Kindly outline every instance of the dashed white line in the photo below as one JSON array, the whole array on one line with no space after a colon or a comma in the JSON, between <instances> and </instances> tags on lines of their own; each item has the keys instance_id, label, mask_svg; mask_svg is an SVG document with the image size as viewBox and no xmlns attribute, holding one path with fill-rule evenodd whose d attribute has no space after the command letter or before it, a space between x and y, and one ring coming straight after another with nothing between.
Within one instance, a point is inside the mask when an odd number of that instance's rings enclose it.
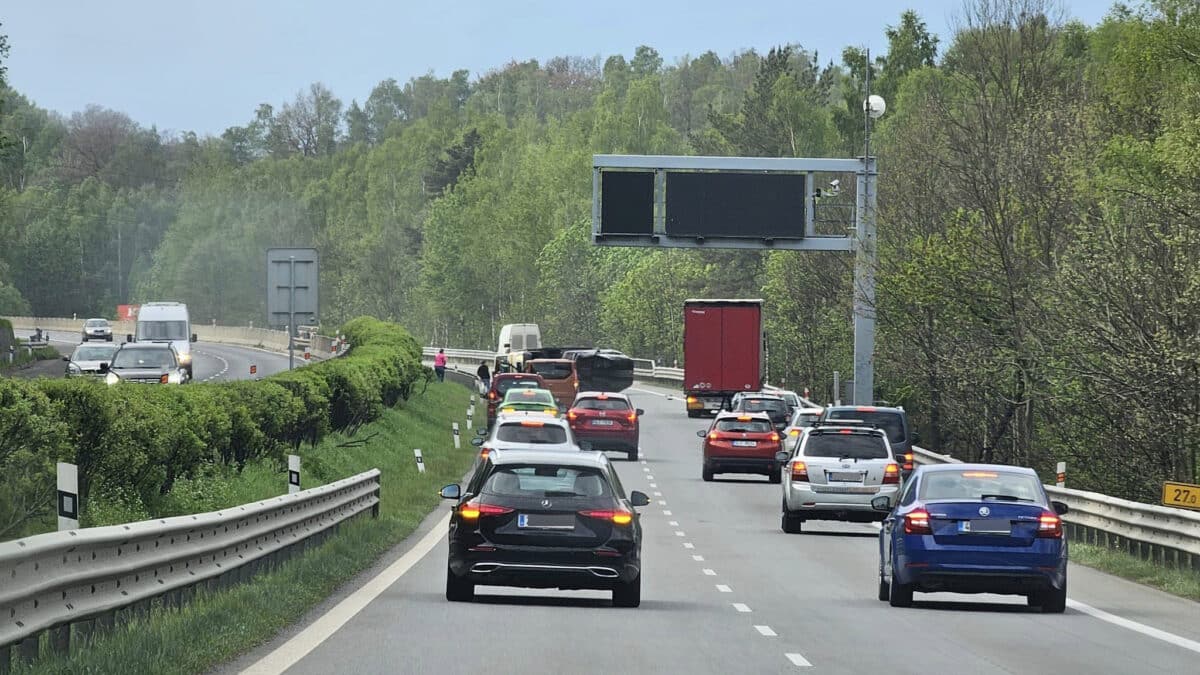
<instances>
[{"instance_id":1,"label":"dashed white line","mask_svg":"<svg viewBox=\"0 0 1200 675\"><path fill-rule=\"evenodd\" d=\"M770 637L774 637L778 634L769 627L771 626L763 625L755 625L754 628L763 636Z\"/></svg>"},{"instance_id":2,"label":"dashed white line","mask_svg":"<svg viewBox=\"0 0 1200 675\"><path fill-rule=\"evenodd\" d=\"M722 584L716 584L715 586L718 591L724 593L729 593L733 591L730 586Z\"/></svg>"},{"instance_id":3,"label":"dashed white line","mask_svg":"<svg viewBox=\"0 0 1200 675\"><path fill-rule=\"evenodd\" d=\"M792 664L798 667L812 667L812 664L805 659L800 653L787 653L786 656Z\"/></svg>"},{"instance_id":4,"label":"dashed white line","mask_svg":"<svg viewBox=\"0 0 1200 675\"><path fill-rule=\"evenodd\" d=\"M650 470L651 469L647 466L648 467L643 467L643 471L648 473Z\"/></svg>"},{"instance_id":5,"label":"dashed white line","mask_svg":"<svg viewBox=\"0 0 1200 675\"><path fill-rule=\"evenodd\" d=\"M655 491L654 494L655 496L659 496L659 497L663 496L661 491Z\"/></svg>"},{"instance_id":6,"label":"dashed white line","mask_svg":"<svg viewBox=\"0 0 1200 675\"><path fill-rule=\"evenodd\" d=\"M666 506L667 502L664 500L659 500L658 503L662 506Z\"/></svg>"},{"instance_id":7,"label":"dashed white line","mask_svg":"<svg viewBox=\"0 0 1200 675\"><path fill-rule=\"evenodd\" d=\"M682 537L686 536L684 531L677 530L674 534L678 537Z\"/></svg>"},{"instance_id":8,"label":"dashed white line","mask_svg":"<svg viewBox=\"0 0 1200 675\"><path fill-rule=\"evenodd\" d=\"M703 572L704 575L709 576L716 576L716 572L713 569L709 568L703 568L702 572Z\"/></svg>"},{"instance_id":9,"label":"dashed white line","mask_svg":"<svg viewBox=\"0 0 1200 675\"><path fill-rule=\"evenodd\" d=\"M752 611L749 606L743 603L732 603L733 608L740 613L749 613Z\"/></svg>"},{"instance_id":10,"label":"dashed white line","mask_svg":"<svg viewBox=\"0 0 1200 675\"><path fill-rule=\"evenodd\" d=\"M669 510L664 510L662 515L671 516L672 514L673 513Z\"/></svg>"},{"instance_id":11,"label":"dashed white line","mask_svg":"<svg viewBox=\"0 0 1200 675\"><path fill-rule=\"evenodd\" d=\"M647 477L646 477L648 481L653 481L655 480L653 476L648 475Z\"/></svg>"},{"instance_id":12,"label":"dashed white line","mask_svg":"<svg viewBox=\"0 0 1200 675\"><path fill-rule=\"evenodd\" d=\"M640 460L640 462L642 465L646 465L647 464L647 460L643 459L644 460Z\"/></svg>"},{"instance_id":13,"label":"dashed white line","mask_svg":"<svg viewBox=\"0 0 1200 675\"><path fill-rule=\"evenodd\" d=\"M693 544L689 542L684 542L682 546L686 549L694 549L694 544Z\"/></svg>"},{"instance_id":14,"label":"dashed white line","mask_svg":"<svg viewBox=\"0 0 1200 675\"><path fill-rule=\"evenodd\" d=\"M671 526L679 526L679 525L678 521L675 521L673 520L668 523Z\"/></svg>"},{"instance_id":15,"label":"dashed white line","mask_svg":"<svg viewBox=\"0 0 1200 675\"><path fill-rule=\"evenodd\" d=\"M699 562L703 562L705 558L701 555L693 555L692 558L695 561Z\"/></svg>"},{"instance_id":16,"label":"dashed white line","mask_svg":"<svg viewBox=\"0 0 1200 675\"><path fill-rule=\"evenodd\" d=\"M655 483L649 483L649 487L652 488L657 488L657 484Z\"/></svg>"}]
</instances>

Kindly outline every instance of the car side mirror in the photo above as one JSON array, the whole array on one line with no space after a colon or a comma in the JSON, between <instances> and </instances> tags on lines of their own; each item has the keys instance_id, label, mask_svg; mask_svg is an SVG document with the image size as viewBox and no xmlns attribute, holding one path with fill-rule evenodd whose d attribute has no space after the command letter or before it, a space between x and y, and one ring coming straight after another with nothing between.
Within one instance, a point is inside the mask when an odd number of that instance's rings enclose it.
<instances>
[{"instance_id":1,"label":"car side mirror","mask_svg":"<svg viewBox=\"0 0 1200 675\"><path fill-rule=\"evenodd\" d=\"M778 451L775 455L775 459L780 462L785 462L789 459L790 455L787 451Z\"/></svg>"},{"instance_id":2,"label":"car side mirror","mask_svg":"<svg viewBox=\"0 0 1200 675\"><path fill-rule=\"evenodd\" d=\"M650 503L650 499L645 493L635 490L630 493L630 503L635 507L640 507L648 505Z\"/></svg>"},{"instance_id":3,"label":"car side mirror","mask_svg":"<svg viewBox=\"0 0 1200 675\"><path fill-rule=\"evenodd\" d=\"M480 429L476 431L476 435L479 437L486 437L487 433L487 429Z\"/></svg>"},{"instance_id":4,"label":"car side mirror","mask_svg":"<svg viewBox=\"0 0 1200 675\"><path fill-rule=\"evenodd\" d=\"M471 444L474 446L479 447L483 445L484 441L483 437L478 437L471 439Z\"/></svg>"},{"instance_id":5,"label":"car side mirror","mask_svg":"<svg viewBox=\"0 0 1200 675\"><path fill-rule=\"evenodd\" d=\"M1052 501L1051 505L1055 513L1061 516L1067 514L1069 511L1069 507L1066 503L1059 501Z\"/></svg>"},{"instance_id":6,"label":"car side mirror","mask_svg":"<svg viewBox=\"0 0 1200 675\"><path fill-rule=\"evenodd\" d=\"M190 341L194 343L198 341L197 334L193 333L190 337Z\"/></svg>"},{"instance_id":7,"label":"car side mirror","mask_svg":"<svg viewBox=\"0 0 1200 675\"><path fill-rule=\"evenodd\" d=\"M102 361L99 365L99 374L107 374L109 371L110 365Z\"/></svg>"},{"instance_id":8,"label":"car side mirror","mask_svg":"<svg viewBox=\"0 0 1200 675\"><path fill-rule=\"evenodd\" d=\"M70 356L66 355L64 355L61 357L64 362L70 362Z\"/></svg>"},{"instance_id":9,"label":"car side mirror","mask_svg":"<svg viewBox=\"0 0 1200 675\"><path fill-rule=\"evenodd\" d=\"M126 341L127 343L131 343L135 340L132 334L127 334L126 337Z\"/></svg>"},{"instance_id":10,"label":"car side mirror","mask_svg":"<svg viewBox=\"0 0 1200 675\"><path fill-rule=\"evenodd\" d=\"M884 512L891 512L891 500L890 496L884 495L872 499L870 503L873 510Z\"/></svg>"},{"instance_id":11,"label":"car side mirror","mask_svg":"<svg viewBox=\"0 0 1200 675\"><path fill-rule=\"evenodd\" d=\"M702 430L697 430L696 435L696 436L700 438L704 438L707 434L706 430L700 429Z\"/></svg>"},{"instance_id":12,"label":"car side mirror","mask_svg":"<svg viewBox=\"0 0 1200 675\"><path fill-rule=\"evenodd\" d=\"M461 487L457 484L450 484L442 488L439 493L440 497L444 499L451 499L456 500L461 498Z\"/></svg>"},{"instance_id":13,"label":"car side mirror","mask_svg":"<svg viewBox=\"0 0 1200 675\"><path fill-rule=\"evenodd\" d=\"M637 410L636 408L636 413L639 417L645 414L645 413L644 409L642 409L638 408Z\"/></svg>"}]
</instances>

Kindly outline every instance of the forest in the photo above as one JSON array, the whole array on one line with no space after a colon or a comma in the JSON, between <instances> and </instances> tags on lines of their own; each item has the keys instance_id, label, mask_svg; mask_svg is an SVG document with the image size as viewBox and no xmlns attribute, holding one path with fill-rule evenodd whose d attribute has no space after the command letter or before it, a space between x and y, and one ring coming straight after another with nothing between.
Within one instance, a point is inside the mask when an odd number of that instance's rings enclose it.
<instances>
[{"instance_id":1,"label":"forest","mask_svg":"<svg viewBox=\"0 0 1200 675\"><path fill-rule=\"evenodd\" d=\"M1162 479L1200 479L1200 7L1194 0L1152 0L1114 7L1098 26L1074 22L1054 0L969 0L958 14L953 35L932 35L919 14L899 12L885 33L886 53L869 55L853 45L837 55L811 53L802 44L764 45L727 55L708 52L667 61L650 45L629 55L571 56L507 64L486 72L387 79L347 104L319 82L280 103L264 103L218 137L160 131L100 104L69 113L46 110L0 81L0 315L112 316L118 303L171 299L188 302L195 321L241 324L265 319L264 252L270 246L314 246L321 252L323 323L332 326L361 314L401 323L425 344L487 349L504 322L537 322L549 343L592 343L672 366L681 358L682 300L688 297L763 297L770 338L769 379L831 399L832 372L851 372L851 256L835 253L697 251L602 248L591 245L591 156L596 153L851 157L863 154L865 79L889 104L870 137L880 167L877 398L907 407L930 448L962 458L1028 464L1046 472L1066 460L1070 485L1155 502ZM843 227L854 180L821 207L827 229ZM0 37L0 68L8 48Z\"/></svg>"}]
</instances>

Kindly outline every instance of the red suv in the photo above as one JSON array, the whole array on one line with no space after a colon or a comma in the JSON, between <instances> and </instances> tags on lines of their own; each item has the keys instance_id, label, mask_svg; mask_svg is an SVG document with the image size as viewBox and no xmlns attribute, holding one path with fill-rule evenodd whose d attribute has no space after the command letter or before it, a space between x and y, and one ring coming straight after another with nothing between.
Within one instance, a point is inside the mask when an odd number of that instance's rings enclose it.
<instances>
[{"instance_id":1,"label":"red suv","mask_svg":"<svg viewBox=\"0 0 1200 675\"><path fill-rule=\"evenodd\" d=\"M765 474L771 483L781 482L780 463L775 455L781 450L781 438L767 413L736 413L726 412L718 415L708 430L699 430L696 435L704 439L702 476L704 481L712 481L715 473L744 473Z\"/></svg>"},{"instance_id":2,"label":"red suv","mask_svg":"<svg viewBox=\"0 0 1200 675\"><path fill-rule=\"evenodd\" d=\"M625 451L631 461L639 458L639 418L645 411L634 408L630 400L625 394L598 392L582 392L576 396L572 406L566 414L572 430L580 444L591 449Z\"/></svg>"},{"instance_id":3,"label":"red suv","mask_svg":"<svg viewBox=\"0 0 1200 675\"><path fill-rule=\"evenodd\" d=\"M546 382L540 375L527 373L500 373L493 376L490 387L486 395L487 405L487 424L490 429L495 420L498 408L508 390L515 387L526 387L547 389Z\"/></svg>"}]
</instances>

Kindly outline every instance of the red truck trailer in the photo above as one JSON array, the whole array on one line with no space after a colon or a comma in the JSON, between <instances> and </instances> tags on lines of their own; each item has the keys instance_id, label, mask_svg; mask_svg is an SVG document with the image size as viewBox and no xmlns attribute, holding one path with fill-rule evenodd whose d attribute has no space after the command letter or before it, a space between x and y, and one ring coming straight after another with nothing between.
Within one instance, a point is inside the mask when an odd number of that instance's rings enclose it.
<instances>
[{"instance_id":1,"label":"red truck trailer","mask_svg":"<svg viewBox=\"0 0 1200 675\"><path fill-rule=\"evenodd\" d=\"M763 376L764 337L761 299L688 299L684 306L684 390L689 418L714 413L727 406L734 393L760 390Z\"/></svg>"}]
</instances>

